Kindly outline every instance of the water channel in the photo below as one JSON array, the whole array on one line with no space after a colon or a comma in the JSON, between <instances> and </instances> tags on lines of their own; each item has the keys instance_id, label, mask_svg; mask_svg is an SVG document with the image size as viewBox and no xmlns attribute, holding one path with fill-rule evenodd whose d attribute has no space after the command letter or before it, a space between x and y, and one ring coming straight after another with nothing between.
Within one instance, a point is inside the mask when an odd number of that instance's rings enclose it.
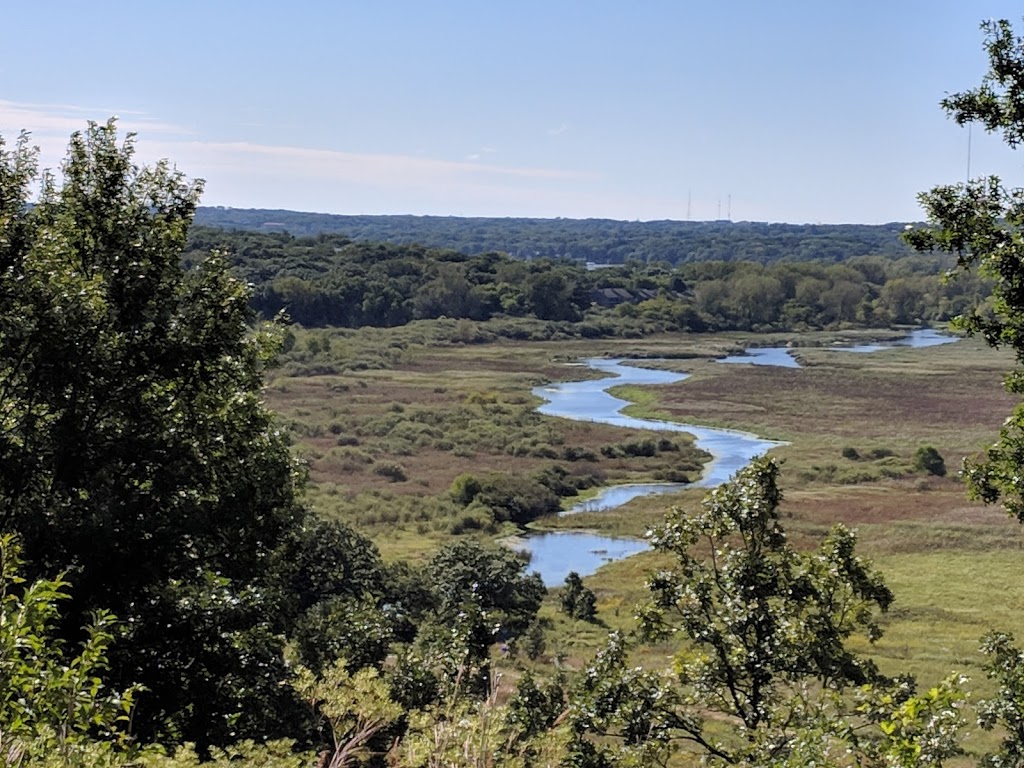
<instances>
[{"instance_id":1,"label":"water channel","mask_svg":"<svg viewBox=\"0 0 1024 768\"><path fill-rule=\"evenodd\" d=\"M958 337L952 336L930 329L918 329L903 337L894 340L848 345L836 345L828 348L832 351L859 353L870 353L899 347L921 348L951 343L957 341ZM800 364L792 355L794 349L789 347L749 347L741 354L733 355L717 360L721 363L747 364L799 368Z\"/></svg>"},{"instance_id":2,"label":"water channel","mask_svg":"<svg viewBox=\"0 0 1024 768\"><path fill-rule=\"evenodd\" d=\"M606 390L621 385L652 385L677 383L686 379L689 374L638 367L630 364L642 361L594 358L586 361L586 365L608 375L600 379L554 384L535 388L532 393L546 401L537 411L545 415L631 428L689 433L695 437L697 446L714 456L705 467L700 480L692 484L675 483L629 484L608 487L597 495L561 513L598 512L614 508L642 496L674 492L687 487L712 487L722 483L756 456L782 444L746 432L626 416L620 412L630 403L614 396ZM512 543L513 548L531 555L530 569L538 572L547 586L559 586L571 570L586 577L608 562L630 556L648 548L648 543L639 539L615 537L585 531L531 532ZM831 348L837 351L872 352L895 347L924 347L954 342L959 339L924 328L896 341ZM786 347L750 348L743 355L724 358L721 362L800 367Z\"/></svg>"}]
</instances>

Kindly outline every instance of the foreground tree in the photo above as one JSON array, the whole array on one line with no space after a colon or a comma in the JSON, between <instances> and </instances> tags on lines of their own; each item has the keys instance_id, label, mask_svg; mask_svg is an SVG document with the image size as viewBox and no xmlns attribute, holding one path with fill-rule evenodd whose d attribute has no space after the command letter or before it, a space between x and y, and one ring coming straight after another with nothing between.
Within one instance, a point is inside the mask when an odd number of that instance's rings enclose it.
<instances>
[{"instance_id":1,"label":"foreground tree","mask_svg":"<svg viewBox=\"0 0 1024 768\"><path fill-rule=\"evenodd\" d=\"M105 613L96 614L76 655L55 635L60 603L69 599L68 584L60 577L26 584L21 576L20 546L10 535L0 536L0 691L0 765L12 766L44 764L106 766L133 752L133 744L127 731L136 690L131 688L119 693L108 689L100 675L105 671L107 650L112 639L113 617Z\"/></svg>"},{"instance_id":2,"label":"foreground tree","mask_svg":"<svg viewBox=\"0 0 1024 768\"><path fill-rule=\"evenodd\" d=\"M962 273L973 269L993 282L992 300L957 319L969 334L980 334L992 348L1006 347L1014 351L1018 366L1003 379L1007 392L1024 396L1024 189L1006 187L997 176L991 176L961 184L940 186L920 196L931 226L907 232L907 240L921 250L942 250L956 255ZM949 96L941 102L946 113L961 125L979 121L988 132L999 133L1010 148L1017 149L1024 140L1024 39L1015 34L1009 20L983 22L982 26L990 66L979 87ZM995 696L978 704L979 724L986 730L999 729L1003 737L998 751L984 756L982 766L1018 766L1024 763L1024 656L1011 635L993 631L982 640L986 674L998 684ZM1010 515L1024 523L1024 402L1020 402L1001 428L999 438L980 461L964 461L964 473L973 496L989 503L1001 503Z\"/></svg>"},{"instance_id":3,"label":"foreground tree","mask_svg":"<svg viewBox=\"0 0 1024 768\"><path fill-rule=\"evenodd\" d=\"M120 143L113 122L73 135L61 179L38 172L35 154L24 135L12 150L0 143L0 529L20 534L29 578L66 571L76 587L59 634L75 642L92 611L111 610L121 618L121 635L110 651L110 682L116 687L143 684L134 724L142 737L209 744L302 731L294 719L302 706L282 682L288 675L281 652L286 637L317 601L373 589L376 552L349 536L315 529L298 497L304 477L289 452L287 439L261 401L262 376L276 349L274 333L254 325L248 290L215 254L187 272L179 260L201 187L163 163L147 169L134 165L132 137ZM330 580L315 576L326 562L335 572ZM346 561L360 578L342 581ZM30 191L40 183L38 203L30 206Z\"/></svg>"},{"instance_id":4,"label":"foreground tree","mask_svg":"<svg viewBox=\"0 0 1024 768\"><path fill-rule=\"evenodd\" d=\"M992 300L958 317L956 323L970 335L980 335L993 347L1007 347L1014 350L1019 367L1005 377L1005 389L1016 395L1024 394L1024 190L1005 187L998 177L990 176L960 184L939 186L919 196L931 226L908 231L905 238L919 250L936 250L955 254L960 272L975 271L992 281ZM961 125L980 121L987 131L1000 133L1009 147L1016 149L1024 139L1024 43L1007 20L983 22L990 68L978 88L951 95L941 102L943 109ZM1024 405L1019 405L1000 431L999 441L989 448L983 460L965 462L965 475L973 495L989 503L1001 502L1010 514L1024 523L1024 477L1019 468L1024 465Z\"/></svg>"},{"instance_id":5,"label":"foreground tree","mask_svg":"<svg viewBox=\"0 0 1024 768\"><path fill-rule=\"evenodd\" d=\"M73 136L60 183L44 174L39 203L30 209L28 193L38 176L26 139L0 158L0 265L4 277L0 302L0 527L20 533L31 576L67 569L77 586L64 633L72 637L88 612L110 608L122 618L124 631L112 654L112 677L117 683L140 682L150 691L139 709L143 733L169 725L176 736L205 742L219 730L226 738L244 703L255 692L273 710L281 674L272 609L261 604L260 585L275 544L302 523L304 512L294 499L299 476L284 438L260 403L261 374L272 350L266 335L250 333L247 291L216 257L186 275L177 262L201 188L163 164L147 170L133 166L131 138L119 145L113 123Z\"/></svg>"},{"instance_id":6,"label":"foreground tree","mask_svg":"<svg viewBox=\"0 0 1024 768\"><path fill-rule=\"evenodd\" d=\"M427 565L425 571L433 586L433 602L429 625L422 628L420 640L430 654L446 661L437 665L445 670L447 679L440 681L442 688L459 685L459 679L469 681L467 688L483 694L491 684L489 649L496 641L509 642L523 635L534 621L547 591L538 573L526 574L527 561L522 555L505 547L489 547L467 540L445 545Z\"/></svg>"},{"instance_id":7,"label":"foreground tree","mask_svg":"<svg viewBox=\"0 0 1024 768\"><path fill-rule=\"evenodd\" d=\"M577 572L571 571L565 579L565 585L559 597L561 610L570 617L590 622L596 621L596 596L593 591L584 585L581 578Z\"/></svg>"},{"instance_id":8,"label":"foreground tree","mask_svg":"<svg viewBox=\"0 0 1024 768\"><path fill-rule=\"evenodd\" d=\"M648 640L683 639L668 676L629 667L626 663L628 643L616 636L585 679L574 710L579 754L601 751L586 735L591 732L618 734L639 760L649 760L681 742L716 764L782 765L810 730L819 729L842 710L838 694L849 687L883 683L872 663L849 650L845 642L856 633L873 640L881 634L875 616L889 607L893 596L878 575L854 552L855 538L847 529L837 526L815 552L798 553L788 543L779 518L778 467L773 461L760 457L727 484L709 493L698 514L673 509L651 538L655 548L676 558L674 568L654 574L649 583L653 599L640 613L641 634Z\"/></svg>"}]
</instances>

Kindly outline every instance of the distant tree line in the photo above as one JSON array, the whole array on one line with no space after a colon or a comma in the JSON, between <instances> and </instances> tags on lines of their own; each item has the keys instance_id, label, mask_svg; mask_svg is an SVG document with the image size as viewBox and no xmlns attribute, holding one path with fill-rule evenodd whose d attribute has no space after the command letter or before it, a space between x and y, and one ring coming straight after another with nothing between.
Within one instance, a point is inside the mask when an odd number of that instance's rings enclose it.
<instances>
[{"instance_id":1,"label":"distant tree line","mask_svg":"<svg viewBox=\"0 0 1024 768\"><path fill-rule=\"evenodd\" d=\"M201 264L213 250L224 252L240 275L255 286L251 305L266 318L283 311L295 322L307 327L399 326L414 320L444 317L484 321L503 317L587 323L588 336L615 335L640 324L646 330L794 330L857 325L871 327L944 321L986 300L989 283L970 272L952 281L943 280L952 263L948 257L912 254L893 259L880 255L854 257L837 264L829 260L770 262L707 261L678 264L633 259L609 268L589 270L579 261L543 258L526 261L495 252L474 255L417 245L354 242L341 234L299 238L286 233L229 232L200 227L192 233L184 257L186 267Z\"/></svg>"},{"instance_id":2,"label":"distant tree line","mask_svg":"<svg viewBox=\"0 0 1024 768\"><path fill-rule=\"evenodd\" d=\"M399 326L415 319L430 319L442 316L484 320L498 314L535 317L545 320L578 321L591 302L592 282L583 266L566 261L540 260L526 263L497 253L468 256L455 251L383 244L354 243L344 237L323 235L313 238L294 238L285 234L226 233L203 229L194 234L185 257L188 263L199 262L214 249L226 251L241 274L256 286L253 306L266 316L285 309L294 321L306 326Z\"/></svg>"},{"instance_id":3,"label":"distant tree line","mask_svg":"<svg viewBox=\"0 0 1024 768\"><path fill-rule=\"evenodd\" d=\"M195 224L231 230L290 233L299 236L339 233L355 241L415 244L455 250L472 255L498 250L518 258L564 258L602 263L622 263L631 259L666 261L672 264L710 260L772 262L780 259L842 261L859 256L878 255L896 259L911 252L899 239L904 223L873 224L801 225L783 223L714 221L623 221L604 219L581 219L478 218L404 215L352 216L277 210L199 207Z\"/></svg>"}]
</instances>

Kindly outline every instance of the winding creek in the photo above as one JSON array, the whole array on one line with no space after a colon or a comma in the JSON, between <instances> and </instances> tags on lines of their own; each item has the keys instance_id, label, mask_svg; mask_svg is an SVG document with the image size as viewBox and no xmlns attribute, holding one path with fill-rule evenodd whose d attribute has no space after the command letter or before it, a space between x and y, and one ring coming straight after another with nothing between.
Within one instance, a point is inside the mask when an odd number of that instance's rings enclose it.
<instances>
[{"instance_id":1,"label":"winding creek","mask_svg":"<svg viewBox=\"0 0 1024 768\"><path fill-rule=\"evenodd\" d=\"M688 433L695 437L697 446L714 457L705 467L700 480L690 484L678 483L629 484L608 487L597 495L561 513L565 515L610 510L642 496L674 492L687 487L713 487L724 482L754 457L783 444L740 431L712 428L689 424L630 417L620 411L631 403L608 393L610 388L622 385L653 385L678 383L687 379L689 374L635 367L639 360L593 358L585 361L590 368L608 374L601 379L553 384L535 388L532 393L546 401L537 411L545 415L631 428ZM531 532L516 540L512 547L531 555L530 569L538 572L547 586L560 585L571 570L587 576L606 563L644 551L649 545L641 539L615 537L584 531ZM924 347L953 342L957 339L925 328L895 341L832 348L837 351L872 352L895 347ZM749 348L744 354L725 358L721 362L800 367L787 347Z\"/></svg>"}]
</instances>

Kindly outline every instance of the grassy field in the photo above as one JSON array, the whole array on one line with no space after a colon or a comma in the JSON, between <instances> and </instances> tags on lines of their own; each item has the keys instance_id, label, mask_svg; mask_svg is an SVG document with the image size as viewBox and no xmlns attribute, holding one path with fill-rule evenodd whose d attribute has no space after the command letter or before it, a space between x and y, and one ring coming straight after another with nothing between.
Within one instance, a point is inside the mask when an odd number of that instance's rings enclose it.
<instances>
[{"instance_id":1,"label":"grassy field","mask_svg":"<svg viewBox=\"0 0 1024 768\"><path fill-rule=\"evenodd\" d=\"M644 388L620 387L615 393L632 401L631 415L740 429L789 443L773 452L783 462L784 522L797 546L812 546L838 521L857 529L862 553L872 558L896 594L896 603L885 620L886 636L870 651L885 672L911 672L930 685L954 669L972 676L972 689L985 693L977 649L979 637L992 626L1024 636L1024 583L1015 577L1024 561L1024 532L1000 511L969 502L956 473L963 457L975 454L992 440L1014 402L1000 384L1013 359L972 340L938 347L855 354L808 346L813 337L757 339L760 344L794 342L801 369L721 365L710 358L738 350L749 340L739 336L671 336L633 340L521 342L462 344L410 336L406 328L363 335L352 331L320 332L320 351L303 353L304 335L267 388L268 401L297 432L297 450L310 461L311 501L322 513L347 519L372 535L387 558L423 558L456 533L496 537L510 532L509 525L465 531L447 489L461 473L507 472L528 475L555 464L606 483L663 478L675 461L700 458L691 451L647 457L610 457L601 449L646 437L643 432L537 416L531 389L540 383L590 377L591 371L568 363L590 356L651 357L649 365L687 372L691 377L678 384ZM607 627L630 627L633 606L644 597L643 579L658 563L658 555L644 554L607 566L586 581L598 593L601 627L568 620L549 607L544 610L553 623L547 657L575 667L601 644ZM615 511L541 520L540 526L589 528L618 534L641 535L661 519L668 505L697 506L703 493L695 491L637 500ZM913 452L926 443L940 451L950 472L944 479L913 471ZM653 648L645 653L650 663L663 663L671 649Z\"/></svg>"}]
</instances>

